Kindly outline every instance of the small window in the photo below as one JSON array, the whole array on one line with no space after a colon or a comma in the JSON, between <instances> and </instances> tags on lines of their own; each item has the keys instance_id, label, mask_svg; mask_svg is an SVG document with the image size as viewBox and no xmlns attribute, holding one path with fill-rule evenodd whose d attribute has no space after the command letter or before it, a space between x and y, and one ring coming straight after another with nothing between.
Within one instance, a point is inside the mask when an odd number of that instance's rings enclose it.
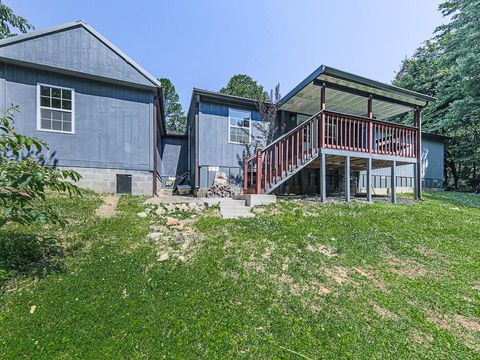
<instances>
[{"instance_id":1,"label":"small window","mask_svg":"<svg viewBox=\"0 0 480 360\"><path fill-rule=\"evenodd\" d=\"M65 88L54 87L42 84L38 84L38 95L39 99L38 106L38 130L69 133L74 133L74 90Z\"/></svg>"},{"instance_id":2,"label":"small window","mask_svg":"<svg viewBox=\"0 0 480 360\"><path fill-rule=\"evenodd\" d=\"M235 143L246 144L250 142L251 130L251 113L247 111L233 109L229 109L229 142Z\"/></svg>"}]
</instances>

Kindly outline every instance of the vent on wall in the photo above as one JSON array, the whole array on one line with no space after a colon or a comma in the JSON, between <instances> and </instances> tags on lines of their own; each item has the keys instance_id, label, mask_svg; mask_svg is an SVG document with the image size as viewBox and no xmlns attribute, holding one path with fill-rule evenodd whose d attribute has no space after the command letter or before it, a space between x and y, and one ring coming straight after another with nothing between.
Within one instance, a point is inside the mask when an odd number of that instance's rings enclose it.
<instances>
[{"instance_id":1,"label":"vent on wall","mask_svg":"<svg viewBox=\"0 0 480 360\"><path fill-rule=\"evenodd\" d=\"M116 190L117 194L131 194L132 192L132 175L128 174L117 174L116 177Z\"/></svg>"}]
</instances>

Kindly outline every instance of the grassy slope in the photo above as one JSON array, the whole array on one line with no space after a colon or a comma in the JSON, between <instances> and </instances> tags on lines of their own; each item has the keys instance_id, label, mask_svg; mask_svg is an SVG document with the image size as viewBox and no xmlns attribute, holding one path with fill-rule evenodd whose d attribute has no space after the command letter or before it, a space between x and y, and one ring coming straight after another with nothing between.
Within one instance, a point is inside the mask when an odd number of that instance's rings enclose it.
<instances>
[{"instance_id":1,"label":"grassy slope","mask_svg":"<svg viewBox=\"0 0 480 360\"><path fill-rule=\"evenodd\" d=\"M83 358L114 357L148 358L165 356L169 358L218 357L271 357L348 358L396 357L403 358L474 358L480 355L480 333L472 329L480 322L480 199L474 195L438 193L431 195L421 204L392 206L385 204L344 204L317 206L300 202L285 202L265 210L254 219L232 221L210 216L201 218L195 225L204 236L197 254L185 263L172 260L158 263L156 243L144 240L150 219L140 219L135 214L141 209L140 198L123 197L119 205L120 215L109 219L95 219L93 212L101 201L93 194L82 200L55 199L55 203L73 222L66 230L13 228L0 232L0 286L3 276L3 288L0 292L0 356L10 358L23 356ZM34 242L26 234L40 233L48 239ZM62 237L60 243L47 238L54 235ZM28 313L32 305L37 306L34 314Z\"/></svg>"}]
</instances>

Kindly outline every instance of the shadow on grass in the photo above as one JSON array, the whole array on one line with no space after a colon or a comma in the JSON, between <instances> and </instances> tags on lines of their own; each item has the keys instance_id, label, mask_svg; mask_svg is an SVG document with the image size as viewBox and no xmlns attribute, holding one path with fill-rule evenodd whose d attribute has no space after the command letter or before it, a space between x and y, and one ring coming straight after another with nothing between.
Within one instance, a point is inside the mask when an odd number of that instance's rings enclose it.
<instances>
[{"instance_id":1,"label":"shadow on grass","mask_svg":"<svg viewBox=\"0 0 480 360\"><path fill-rule=\"evenodd\" d=\"M28 276L43 277L53 272L58 272L62 270L61 261L64 255L64 249L60 245L58 238L50 236L39 236L11 231L0 231L0 287L8 280L19 275Z\"/></svg>"},{"instance_id":2,"label":"shadow on grass","mask_svg":"<svg viewBox=\"0 0 480 360\"><path fill-rule=\"evenodd\" d=\"M424 194L432 199L441 200L447 202L453 205L461 206L480 209L480 194L469 193L448 191L440 191L436 192L429 192Z\"/></svg>"}]
</instances>

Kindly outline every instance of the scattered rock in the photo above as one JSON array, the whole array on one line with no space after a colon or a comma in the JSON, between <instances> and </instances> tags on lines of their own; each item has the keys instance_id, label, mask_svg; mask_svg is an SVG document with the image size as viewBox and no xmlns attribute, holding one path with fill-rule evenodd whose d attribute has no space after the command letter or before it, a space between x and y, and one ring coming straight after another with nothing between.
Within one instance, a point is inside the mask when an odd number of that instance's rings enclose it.
<instances>
[{"instance_id":1,"label":"scattered rock","mask_svg":"<svg viewBox=\"0 0 480 360\"><path fill-rule=\"evenodd\" d=\"M178 219L171 217L166 217L166 225L170 227L177 225L181 224L180 223Z\"/></svg>"},{"instance_id":2,"label":"scattered rock","mask_svg":"<svg viewBox=\"0 0 480 360\"><path fill-rule=\"evenodd\" d=\"M151 213L151 212L153 209L153 207L149 206L151 207L147 207L145 210L146 215L147 214Z\"/></svg>"},{"instance_id":3,"label":"scattered rock","mask_svg":"<svg viewBox=\"0 0 480 360\"><path fill-rule=\"evenodd\" d=\"M165 209L162 207L158 207L155 212L156 215L160 216L164 214L165 213Z\"/></svg>"},{"instance_id":4,"label":"scattered rock","mask_svg":"<svg viewBox=\"0 0 480 360\"><path fill-rule=\"evenodd\" d=\"M137 217L138 216L141 218L145 218L149 215L145 212L144 212L137 213Z\"/></svg>"},{"instance_id":5,"label":"scattered rock","mask_svg":"<svg viewBox=\"0 0 480 360\"><path fill-rule=\"evenodd\" d=\"M160 225L150 225L149 228L154 231L158 232L160 229L161 231L163 227Z\"/></svg>"},{"instance_id":6,"label":"scattered rock","mask_svg":"<svg viewBox=\"0 0 480 360\"><path fill-rule=\"evenodd\" d=\"M165 204L165 209L169 212L174 212L176 209L176 205L174 204L167 204L166 206Z\"/></svg>"},{"instance_id":7,"label":"scattered rock","mask_svg":"<svg viewBox=\"0 0 480 360\"><path fill-rule=\"evenodd\" d=\"M146 236L151 239L156 240L160 239L163 235L162 233L158 232L153 232L155 233L151 233Z\"/></svg>"},{"instance_id":8,"label":"scattered rock","mask_svg":"<svg viewBox=\"0 0 480 360\"><path fill-rule=\"evenodd\" d=\"M185 203L180 203L182 204L177 205L177 209L181 211L188 211L190 210L189 206Z\"/></svg>"},{"instance_id":9,"label":"scattered rock","mask_svg":"<svg viewBox=\"0 0 480 360\"><path fill-rule=\"evenodd\" d=\"M175 244L180 245L184 243L185 243L185 238L181 233L177 233L175 236L174 241Z\"/></svg>"},{"instance_id":10,"label":"scattered rock","mask_svg":"<svg viewBox=\"0 0 480 360\"><path fill-rule=\"evenodd\" d=\"M189 203L188 206L190 210L194 211L198 210L198 206L199 208L198 204L191 202L193 203Z\"/></svg>"},{"instance_id":11,"label":"scattered rock","mask_svg":"<svg viewBox=\"0 0 480 360\"><path fill-rule=\"evenodd\" d=\"M179 231L183 231L184 229L184 225L180 223L181 224L171 226L171 229L174 230Z\"/></svg>"},{"instance_id":12,"label":"scattered rock","mask_svg":"<svg viewBox=\"0 0 480 360\"><path fill-rule=\"evenodd\" d=\"M161 254L158 260L158 261L162 262L168 260L169 258L169 253L167 252L165 252Z\"/></svg>"}]
</instances>

